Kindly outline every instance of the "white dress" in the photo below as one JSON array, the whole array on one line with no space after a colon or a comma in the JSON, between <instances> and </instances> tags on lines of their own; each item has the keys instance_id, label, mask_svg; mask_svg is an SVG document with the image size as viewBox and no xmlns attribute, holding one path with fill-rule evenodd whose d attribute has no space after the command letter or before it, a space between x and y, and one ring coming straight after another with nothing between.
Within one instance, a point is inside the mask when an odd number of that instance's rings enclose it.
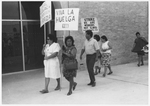
<instances>
[{"instance_id":1,"label":"white dress","mask_svg":"<svg viewBox=\"0 0 150 106\"><path fill-rule=\"evenodd\" d=\"M58 57L56 55L56 57L46 60L44 60L44 64L45 68L44 66L45 73L45 77L47 78L51 78L56 79L61 77L60 70L60 65ZM54 43L49 46L49 44L47 44L44 51L45 55L45 56L49 56L54 53L57 52L61 51L60 50L60 47L58 43Z\"/></svg>"}]
</instances>

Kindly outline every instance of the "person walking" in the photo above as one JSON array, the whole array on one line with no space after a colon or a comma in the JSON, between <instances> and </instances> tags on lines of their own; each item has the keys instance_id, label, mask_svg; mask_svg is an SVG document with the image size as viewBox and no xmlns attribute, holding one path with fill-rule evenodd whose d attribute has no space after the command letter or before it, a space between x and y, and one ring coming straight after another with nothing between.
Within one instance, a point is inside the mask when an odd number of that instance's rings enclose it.
<instances>
[{"instance_id":1,"label":"person walking","mask_svg":"<svg viewBox=\"0 0 150 106\"><path fill-rule=\"evenodd\" d=\"M81 60L82 60L82 56L84 53L85 51L86 55L86 62L87 68L89 75L90 79L90 83L87 85L91 85L93 87L96 85L94 72L93 68L96 60L97 61L98 60L98 56L99 48L98 42L94 39L93 38L93 32L91 30L87 30L85 33L86 40L85 40L83 49L81 50L80 59Z\"/></svg>"},{"instance_id":2,"label":"person walking","mask_svg":"<svg viewBox=\"0 0 150 106\"><path fill-rule=\"evenodd\" d=\"M104 72L103 77L107 76L106 75L107 69L108 67L109 71L108 75L112 74L114 72L112 72L110 63L111 59L111 51L112 47L110 43L105 35L104 35L100 37L102 38L101 39L102 45L101 46L102 56L101 60L102 58L102 64L104 67Z\"/></svg>"},{"instance_id":3,"label":"person walking","mask_svg":"<svg viewBox=\"0 0 150 106\"><path fill-rule=\"evenodd\" d=\"M136 32L136 39L135 39L132 51L133 52L137 53L138 57L138 64L137 65L138 67L144 65L143 57L145 54L144 50L143 49L148 43L146 39L143 37L142 38L139 32Z\"/></svg>"},{"instance_id":4,"label":"person walking","mask_svg":"<svg viewBox=\"0 0 150 106\"><path fill-rule=\"evenodd\" d=\"M60 47L58 43L57 42L56 44L57 40L56 36L55 36L51 34L50 33L47 37L47 44L44 44L43 46L42 53L45 57L44 58L44 63L45 79L45 88L41 91L40 91L42 94L50 92L48 91L48 87L50 80L50 78L58 80L57 81L57 88L56 86L55 90L61 90L60 81L61 74L60 73L60 65L58 57L58 54L60 50Z\"/></svg>"},{"instance_id":5,"label":"person walking","mask_svg":"<svg viewBox=\"0 0 150 106\"><path fill-rule=\"evenodd\" d=\"M67 36L65 39L65 46L63 46L62 50L62 54L63 58L62 56L63 60L62 58L63 68L63 74L67 81L69 81L69 93L68 91L67 95L71 95L72 94L72 90L76 90L75 89L77 85L77 84L78 83L74 82L74 77L76 77L77 71L76 69L66 69L65 64L65 63L70 61L71 60L76 60L77 49L76 48L74 44L74 40L72 36Z\"/></svg>"},{"instance_id":6,"label":"person walking","mask_svg":"<svg viewBox=\"0 0 150 106\"><path fill-rule=\"evenodd\" d=\"M94 68L95 72L94 70L95 73L93 74L98 75L96 74L100 73L101 69L101 53L99 49L98 59L95 63ZM99 35L95 34L94 37L94 38L98 43L100 48L101 45L100 38L100 36Z\"/></svg>"}]
</instances>

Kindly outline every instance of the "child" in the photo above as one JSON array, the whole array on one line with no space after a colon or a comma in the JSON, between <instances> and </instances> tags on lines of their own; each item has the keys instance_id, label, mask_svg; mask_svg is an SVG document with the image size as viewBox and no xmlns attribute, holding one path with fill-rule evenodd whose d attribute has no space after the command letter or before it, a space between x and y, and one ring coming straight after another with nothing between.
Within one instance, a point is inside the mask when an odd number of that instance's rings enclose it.
<instances>
[{"instance_id":1,"label":"child","mask_svg":"<svg viewBox=\"0 0 150 106\"><path fill-rule=\"evenodd\" d=\"M98 75L96 74L100 73L101 67L101 54L99 50L99 54L98 59L95 63L94 69L95 67L95 73L93 74ZM97 35L94 35L94 39L98 40L96 41L99 42L100 40L100 39L99 35L95 34ZM100 46L100 45L99 44L99 46Z\"/></svg>"},{"instance_id":2,"label":"child","mask_svg":"<svg viewBox=\"0 0 150 106\"><path fill-rule=\"evenodd\" d=\"M145 46L149 43L147 41L143 36L142 38L139 32L136 33L136 38L134 42L134 45L132 51L133 52L137 53L138 57L138 64L137 65L138 67L144 65L143 57L145 54L144 50L143 52L143 47L146 48Z\"/></svg>"}]
</instances>

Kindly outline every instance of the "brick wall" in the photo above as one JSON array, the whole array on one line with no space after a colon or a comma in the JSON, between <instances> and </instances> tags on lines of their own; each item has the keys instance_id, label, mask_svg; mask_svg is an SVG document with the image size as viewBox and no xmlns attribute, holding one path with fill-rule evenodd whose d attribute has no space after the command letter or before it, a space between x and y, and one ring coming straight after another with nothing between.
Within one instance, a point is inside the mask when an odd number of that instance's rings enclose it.
<instances>
[{"instance_id":1,"label":"brick wall","mask_svg":"<svg viewBox=\"0 0 150 106\"><path fill-rule=\"evenodd\" d=\"M103 2L97 1L93 2L85 1L71 1L73 2L69 2L69 7L72 8L80 8L79 19L79 30L77 31L71 31L70 34L74 37L76 46L78 51L77 58L79 60L79 56L85 39L85 36L82 31L81 22L81 18L90 17L97 17L99 25L99 28L100 32L98 33L100 36L105 35L107 36L109 40L113 47L112 54L112 59L111 64L113 65L122 64L135 61L137 60L137 58L136 54L132 53L131 51L134 40L136 36L135 35L135 34L138 30L141 34L143 36L147 39L148 39L148 2ZM84 63L85 65L85 53L83 56L83 61L79 61L79 63ZM145 56L145 60L149 57Z\"/></svg>"}]
</instances>

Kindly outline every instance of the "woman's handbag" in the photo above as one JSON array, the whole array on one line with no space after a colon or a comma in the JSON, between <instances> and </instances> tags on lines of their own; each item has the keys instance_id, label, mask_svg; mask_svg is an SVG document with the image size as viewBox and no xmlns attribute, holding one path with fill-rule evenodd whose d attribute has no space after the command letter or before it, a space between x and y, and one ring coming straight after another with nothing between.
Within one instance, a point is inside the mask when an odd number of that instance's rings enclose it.
<instances>
[{"instance_id":1,"label":"woman's handbag","mask_svg":"<svg viewBox=\"0 0 150 106\"><path fill-rule=\"evenodd\" d=\"M77 70L78 68L78 63L76 59L69 59L71 60L64 61L64 66L66 70Z\"/></svg>"}]
</instances>

